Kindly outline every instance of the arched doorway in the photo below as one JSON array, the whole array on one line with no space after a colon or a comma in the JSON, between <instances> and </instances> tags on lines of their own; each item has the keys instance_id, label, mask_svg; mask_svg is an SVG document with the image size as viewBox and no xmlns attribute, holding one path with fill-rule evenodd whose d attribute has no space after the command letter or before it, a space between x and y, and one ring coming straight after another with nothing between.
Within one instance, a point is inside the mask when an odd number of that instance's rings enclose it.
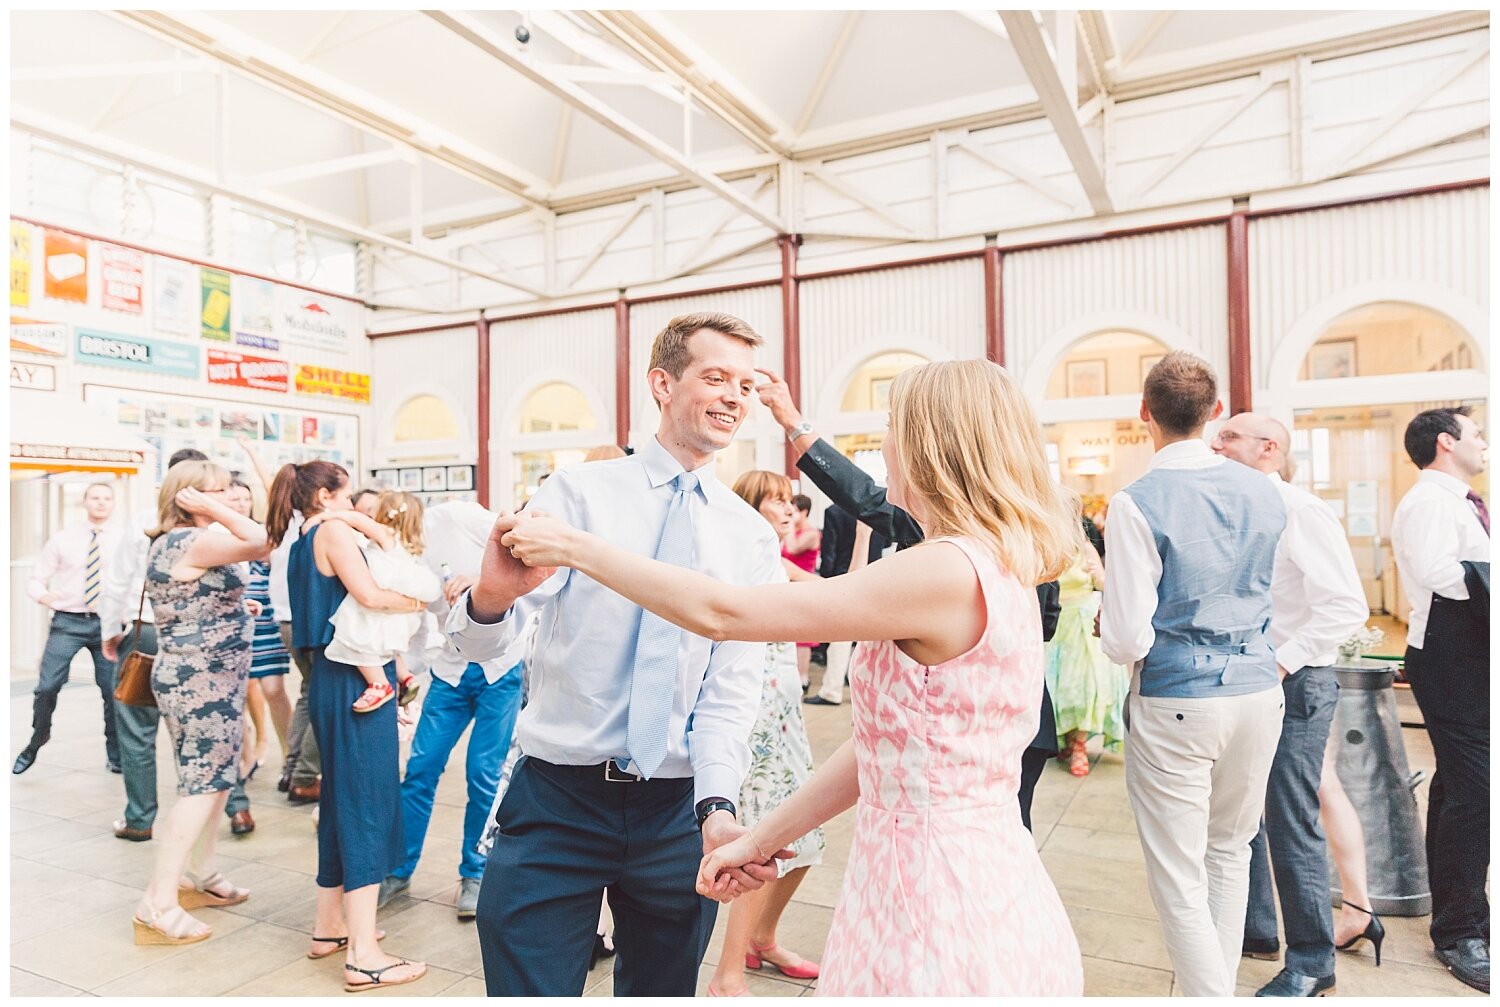
<instances>
[{"instance_id":1,"label":"arched doorway","mask_svg":"<svg viewBox=\"0 0 1500 1007\"><path fill-rule=\"evenodd\" d=\"M1153 453L1150 436L1139 418L1140 394L1145 375L1170 349L1152 335L1128 329L1114 329L1094 333L1075 342L1059 360L1047 378L1043 401L1038 405L1054 476L1084 497L1084 512L1103 526L1109 497L1144 473Z\"/></svg>"},{"instance_id":2,"label":"arched doorway","mask_svg":"<svg viewBox=\"0 0 1500 1007\"><path fill-rule=\"evenodd\" d=\"M531 498L545 478L561 467L582 461L588 450L602 441L598 419L586 396L578 387L563 381L549 381L534 388L521 406L513 447L512 463L512 502L518 506Z\"/></svg>"},{"instance_id":3,"label":"arched doorway","mask_svg":"<svg viewBox=\"0 0 1500 1007\"><path fill-rule=\"evenodd\" d=\"M927 356L908 350L892 350L875 354L856 367L845 384L839 397L839 413L827 425L835 447L877 478L883 485L885 468L881 449L888 426L889 390L896 376L905 370L931 362Z\"/></svg>"},{"instance_id":4,"label":"arched doorway","mask_svg":"<svg viewBox=\"0 0 1500 1007\"><path fill-rule=\"evenodd\" d=\"M1469 332L1445 314L1422 305L1394 300L1365 304L1337 315L1318 332L1286 386L1293 413L1293 481L1328 502L1345 526L1374 620L1387 634L1381 653L1402 653L1408 604L1393 560L1389 536L1394 509L1419 475L1402 446L1405 427L1418 412L1443 406L1469 405L1481 430L1486 426L1487 382L1484 354ZM1488 474L1483 472L1472 484L1480 495L1488 499Z\"/></svg>"}]
</instances>

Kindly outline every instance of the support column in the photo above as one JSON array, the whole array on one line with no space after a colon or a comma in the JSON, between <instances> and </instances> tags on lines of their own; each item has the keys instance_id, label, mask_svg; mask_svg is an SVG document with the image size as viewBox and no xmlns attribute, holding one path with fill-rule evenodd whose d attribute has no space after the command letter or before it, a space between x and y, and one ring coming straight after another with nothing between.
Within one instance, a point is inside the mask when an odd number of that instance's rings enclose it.
<instances>
[{"instance_id":1,"label":"support column","mask_svg":"<svg viewBox=\"0 0 1500 1007\"><path fill-rule=\"evenodd\" d=\"M1248 242L1248 220L1245 210L1241 207L1231 214L1227 223L1227 283L1229 370L1229 415L1252 410L1253 385L1251 367Z\"/></svg>"},{"instance_id":2,"label":"support column","mask_svg":"<svg viewBox=\"0 0 1500 1007\"><path fill-rule=\"evenodd\" d=\"M1003 310L1003 258L1000 250L991 237L987 242L983 255L984 273L984 314L986 329L986 355L989 360L1001 366L1005 366L1005 340Z\"/></svg>"},{"instance_id":3,"label":"support column","mask_svg":"<svg viewBox=\"0 0 1500 1007\"><path fill-rule=\"evenodd\" d=\"M615 392L615 424L617 445L623 449L628 443L631 421L630 398L630 316L629 303L622 294L614 303L616 369Z\"/></svg>"},{"instance_id":4,"label":"support column","mask_svg":"<svg viewBox=\"0 0 1500 1007\"><path fill-rule=\"evenodd\" d=\"M490 505L490 422L491 382L490 321L481 316L476 324L477 344L477 365L478 383L476 487L478 502L487 509Z\"/></svg>"},{"instance_id":5,"label":"support column","mask_svg":"<svg viewBox=\"0 0 1500 1007\"><path fill-rule=\"evenodd\" d=\"M802 241L800 235L782 234L777 240L781 255L781 283L783 330L783 372L792 400L800 410L804 407L801 387L799 282L797 278L798 247ZM788 476L795 480L799 478L794 451L790 443L785 443L785 469Z\"/></svg>"}]
</instances>

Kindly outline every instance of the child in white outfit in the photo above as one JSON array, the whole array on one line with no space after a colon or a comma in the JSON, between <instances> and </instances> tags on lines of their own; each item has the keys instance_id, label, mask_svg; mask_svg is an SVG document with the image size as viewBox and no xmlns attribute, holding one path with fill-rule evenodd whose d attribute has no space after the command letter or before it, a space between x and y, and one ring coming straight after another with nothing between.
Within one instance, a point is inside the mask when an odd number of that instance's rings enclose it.
<instances>
[{"instance_id":1,"label":"child in white outfit","mask_svg":"<svg viewBox=\"0 0 1500 1007\"><path fill-rule=\"evenodd\" d=\"M395 659L402 706L411 701L419 690L402 657L421 624L422 613L389 613L374 611L359 604L352 594L345 597L330 621L336 631L324 654L329 660L358 667L368 686L351 708L357 713L368 713L396 697L382 669L385 662ZM373 520L354 510L327 512L327 517L343 520L363 537L362 547L373 579L381 587L429 603L442 593L438 577L418 558L423 550L422 530L423 510L420 500L410 493L390 491L381 493Z\"/></svg>"}]
</instances>

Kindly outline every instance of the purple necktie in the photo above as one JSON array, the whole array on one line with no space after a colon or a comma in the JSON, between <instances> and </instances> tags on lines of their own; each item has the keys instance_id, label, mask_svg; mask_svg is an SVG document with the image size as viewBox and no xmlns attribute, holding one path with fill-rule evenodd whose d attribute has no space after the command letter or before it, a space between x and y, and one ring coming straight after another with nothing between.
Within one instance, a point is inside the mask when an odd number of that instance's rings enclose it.
<instances>
[{"instance_id":1,"label":"purple necktie","mask_svg":"<svg viewBox=\"0 0 1500 1007\"><path fill-rule=\"evenodd\" d=\"M1475 491L1471 490L1466 494L1466 499L1474 505L1478 516L1483 526L1487 536L1490 534L1490 519L1488 509L1482 498Z\"/></svg>"}]
</instances>

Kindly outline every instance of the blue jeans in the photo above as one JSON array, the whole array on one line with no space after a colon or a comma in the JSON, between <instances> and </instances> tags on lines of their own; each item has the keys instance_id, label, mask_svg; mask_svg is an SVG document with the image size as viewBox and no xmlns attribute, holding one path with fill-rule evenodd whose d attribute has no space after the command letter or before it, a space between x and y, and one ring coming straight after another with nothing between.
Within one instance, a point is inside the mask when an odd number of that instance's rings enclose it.
<instances>
[{"instance_id":1,"label":"blue jeans","mask_svg":"<svg viewBox=\"0 0 1500 1007\"><path fill-rule=\"evenodd\" d=\"M467 800L459 876L477 879L483 876L486 861L475 849L485 827L520 706L522 673L519 664L491 685L479 664L469 663L457 688L433 676L414 738L401 791L406 861L394 874L410 878L420 858L432 810L436 788L453 749L472 719L474 726L468 745L466 763Z\"/></svg>"}]
</instances>

